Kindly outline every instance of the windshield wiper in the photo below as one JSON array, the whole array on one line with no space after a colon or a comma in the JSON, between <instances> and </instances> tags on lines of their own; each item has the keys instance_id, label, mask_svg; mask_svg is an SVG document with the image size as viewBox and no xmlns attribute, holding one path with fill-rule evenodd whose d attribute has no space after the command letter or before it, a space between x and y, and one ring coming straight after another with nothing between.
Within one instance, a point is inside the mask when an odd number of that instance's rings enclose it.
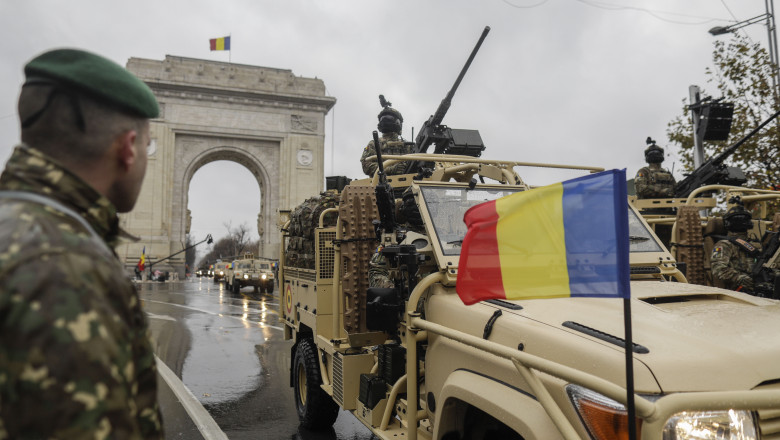
<instances>
[{"instance_id":1,"label":"windshield wiper","mask_svg":"<svg viewBox=\"0 0 780 440\"><path fill-rule=\"evenodd\" d=\"M461 239L459 240L457 240L446 242L446 244L451 245L462 245L463 240Z\"/></svg>"},{"instance_id":2,"label":"windshield wiper","mask_svg":"<svg viewBox=\"0 0 780 440\"><path fill-rule=\"evenodd\" d=\"M630 236L629 237L629 241L632 242L642 242L650 240L650 238L641 236L636 236L632 235Z\"/></svg>"}]
</instances>

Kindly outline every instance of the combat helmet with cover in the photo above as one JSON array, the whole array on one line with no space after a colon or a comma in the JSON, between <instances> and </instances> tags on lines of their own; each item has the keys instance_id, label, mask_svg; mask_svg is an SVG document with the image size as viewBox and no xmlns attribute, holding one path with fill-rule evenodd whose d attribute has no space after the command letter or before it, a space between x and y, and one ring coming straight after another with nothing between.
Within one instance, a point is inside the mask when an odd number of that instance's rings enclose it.
<instances>
[{"instance_id":1,"label":"combat helmet with cover","mask_svg":"<svg viewBox=\"0 0 780 440\"><path fill-rule=\"evenodd\" d=\"M729 209L723 217L724 226L727 231L732 232L745 232L753 227L752 214L746 209L739 198L732 199L736 204L735 206Z\"/></svg>"},{"instance_id":2,"label":"combat helmet with cover","mask_svg":"<svg viewBox=\"0 0 780 440\"><path fill-rule=\"evenodd\" d=\"M664 151L662 147L657 146L655 141L649 136L646 140L647 147L644 152L646 163L660 163L664 161Z\"/></svg>"},{"instance_id":3,"label":"combat helmet with cover","mask_svg":"<svg viewBox=\"0 0 780 440\"><path fill-rule=\"evenodd\" d=\"M393 104L385 100L384 95L379 95L380 103L383 108L378 115L378 123L377 128L382 133L401 133L402 129L403 118L400 112L390 106Z\"/></svg>"}]
</instances>

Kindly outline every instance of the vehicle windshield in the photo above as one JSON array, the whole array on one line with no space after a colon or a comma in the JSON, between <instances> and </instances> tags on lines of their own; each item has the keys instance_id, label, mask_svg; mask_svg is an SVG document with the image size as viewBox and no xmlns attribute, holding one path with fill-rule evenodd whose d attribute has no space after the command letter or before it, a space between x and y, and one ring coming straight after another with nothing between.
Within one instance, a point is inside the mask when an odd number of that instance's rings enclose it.
<instances>
[{"instance_id":1,"label":"vehicle windshield","mask_svg":"<svg viewBox=\"0 0 780 440\"><path fill-rule=\"evenodd\" d=\"M466 188L438 187L424 187L421 190L423 198L430 214L436 236L445 255L459 255L461 247L467 228L463 220L464 214L470 207L485 202L495 200L519 191L519 188L497 189L499 188L482 189L478 188L470 190ZM633 210L628 209L630 252L662 252L663 250L651 233Z\"/></svg>"}]
</instances>

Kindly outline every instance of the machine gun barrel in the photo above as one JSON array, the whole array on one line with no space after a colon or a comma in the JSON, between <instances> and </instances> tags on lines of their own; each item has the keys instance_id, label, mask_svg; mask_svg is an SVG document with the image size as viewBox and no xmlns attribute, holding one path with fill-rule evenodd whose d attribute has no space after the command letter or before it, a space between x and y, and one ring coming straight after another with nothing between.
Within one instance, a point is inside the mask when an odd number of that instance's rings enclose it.
<instances>
[{"instance_id":1,"label":"machine gun barrel","mask_svg":"<svg viewBox=\"0 0 780 440\"><path fill-rule=\"evenodd\" d=\"M687 197L696 189L702 186L720 183L719 181L726 172L724 169L723 162L748 140L761 130L765 126L780 115L780 110L771 116L737 142L727 148L723 152L708 160L675 186L674 192L676 197Z\"/></svg>"},{"instance_id":2,"label":"machine gun barrel","mask_svg":"<svg viewBox=\"0 0 780 440\"><path fill-rule=\"evenodd\" d=\"M450 106L455 93L469 68L488 33L490 31L490 27L486 25L479 39L453 85L434 113L423 124L415 139L415 144L414 153L426 153L431 144L442 140L442 122ZM417 172L421 165L421 162L410 162L407 166L406 173Z\"/></svg>"},{"instance_id":3,"label":"machine gun barrel","mask_svg":"<svg viewBox=\"0 0 780 440\"><path fill-rule=\"evenodd\" d=\"M477 43L473 49L470 55L452 87L442 101L434 114L430 120L430 124L435 126L440 125L450 106L455 93L474 59L489 31L490 31L490 27L486 25Z\"/></svg>"}]
</instances>

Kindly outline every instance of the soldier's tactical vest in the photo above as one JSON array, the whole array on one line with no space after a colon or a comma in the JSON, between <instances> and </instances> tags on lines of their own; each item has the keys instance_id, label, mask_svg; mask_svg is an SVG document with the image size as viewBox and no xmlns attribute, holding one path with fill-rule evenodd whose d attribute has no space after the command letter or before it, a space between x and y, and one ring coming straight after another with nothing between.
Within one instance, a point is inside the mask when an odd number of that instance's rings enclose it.
<instances>
[{"instance_id":1,"label":"soldier's tactical vest","mask_svg":"<svg viewBox=\"0 0 780 440\"><path fill-rule=\"evenodd\" d=\"M650 184L657 184L666 186L670 186L674 185L674 180L672 174L664 170L656 170L658 171L649 170L649 178Z\"/></svg>"},{"instance_id":2,"label":"soldier's tactical vest","mask_svg":"<svg viewBox=\"0 0 780 440\"><path fill-rule=\"evenodd\" d=\"M382 146L382 154L406 154L411 151L411 147L407 147L402 140L381 142L380 143Z\"/></svg>"}]
</instances>

